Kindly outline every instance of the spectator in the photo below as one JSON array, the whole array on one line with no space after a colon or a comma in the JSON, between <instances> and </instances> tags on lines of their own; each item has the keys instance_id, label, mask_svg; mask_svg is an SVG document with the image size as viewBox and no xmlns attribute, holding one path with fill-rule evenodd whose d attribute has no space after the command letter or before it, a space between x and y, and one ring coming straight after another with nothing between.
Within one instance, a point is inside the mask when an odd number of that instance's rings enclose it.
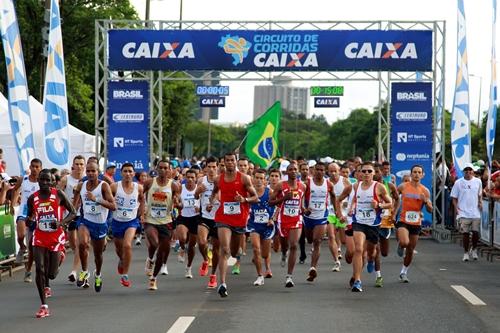
<instances>
[{"instance_id":1,"label":"spectator","mask_svg":"<svg viewBox=\"0 0 500 333\"><path fill-rule=\"evenodd\" d=\"M0 148L0 173L5 173L6 171L6 163L3 159L3 149Z\"/></svg>"}]
</instances>

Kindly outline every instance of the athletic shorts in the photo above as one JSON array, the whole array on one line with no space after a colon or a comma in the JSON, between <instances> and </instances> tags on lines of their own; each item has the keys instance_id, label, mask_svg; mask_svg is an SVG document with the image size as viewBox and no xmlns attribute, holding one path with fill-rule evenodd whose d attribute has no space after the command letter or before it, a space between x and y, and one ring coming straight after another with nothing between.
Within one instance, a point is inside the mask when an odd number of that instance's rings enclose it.
<instances>
[{"instance_id":1,"label":"athletic shorts","mask_svg":"<svg viewBox=\"0 0 500 333\"><path fill-rule=\"evenodd\" d=\"M460 232L463 233L468 233L472 231L475 232L479 232L480 230L480 222L481 222L480 218L465 218L461 217L463 218L459 218Z\"/></svg>"},{"instance_id":2,"label":"athletic shorts","mask_svg":"<svg viewBox=\"0 0 500 333\"><path fill-rule=\"evenodd\" d=\"M385 239L389 239L391 235L391 228L381 228L380 226L379 231L379 239L381 240Z\"/></svg>"},{"instance_id":3,"label":"athletic shorts","mask_svg":"<svg viewBox=\"0 0 500 333\"><path fill-rule=\"evenodd\" d=\"M373 244L377 244L378 243L379 235L379 226L374 226L366 225L358 223L354 223L353 222L352 227L353 232L361 232L365 234L367 240Z\"/></svg>"},{"instance_id":4,"label":"athletic shorts","mask_svg":"<svg viewBox=\"0 0 500 333\"><path fill-rule=\"evenodd\" d=\"M82 218L78 220L78 230L82 225L84 226L88 229L90 236L91 240L100 240L106 237L108 231L108 227L107 223L96 223L89 221L82 217Z\"/></svg>"},{"instance_id":5,"label":"athletic shorts","mask_svg":"<svg viewBox=\"0 0 500 333\"><path fill-rule=\"evenodd\" d=\"M66 242L64 230L60 226L53 232L42 231L36 228L33 234L32 246L34 246L46 248L51 251L63 251Z\"/></svg>"},{"instance_id":6,"label":"athletic shorts","mask_svg":"<svg viewBox=\"0 0 500 333\"><path fill-rule=\"evenodd\" d=\"M240 234L245 234L246 232L246 227L237 227L228 225L224 223L219 222L215 222L217 228L225 228L230 229L233 233Z\"/></svg>"},{"instance_id":7,"label":"athletic shorts","mask_svg":"<svg viewBox=\"0 0 500 333\"><path fill-rule=\"evenodd\" d=\"M197 231L199 222L199 215L197 215L192 217L188 217L178 216L176 221L176 225L179 226L179 225L183 225L188 228L189 233L193 235L197 235Z\"/></svg>"},{"instance_id":8,"label":"athletic shorts","mask_svg":"<svg viewBox=\"0 0 500 333\"><path fill-rule=\"evenodd\" d=\"M327 218L319 219L312 219L305 216L303 218L304 227L308 229L313 229L315 226L320 225L325 225L328 223Z\"/></svg>"},{"instance_id":9,"label":"athletic shorts","mask_svg":"<svg viewBox=\"0 0 500 333\"><path fill-rule=\"evenodd\" d=\"M213 238L218 239L218 235L216 226L214 220L201 217L199 221L199 226L202 226L209 230L208 235L208 236Z\"/></svg>"},{"instance_id":10,"label":"athletic shorts","mask_svg":"<svg viewBox=\"0 0 500 333\"><path fill-rule=\"evenodd\" d=\"M78 226L78 222L80 218L80 216L77 216L66 225L68 226L67 229L68 231L72 231L77 230Z\"/></svg>"},{"instance_id":11,"label":"athletic shorts","mask_svg":"<svg viewBox=\"0 0 500 333\"><path fill-rule=\"evenodd\" d=\"M297 221L299 222L292 224L288 224L278 223L278 230L280 237L287 238L288 238L290 230L295 229L302 229L302 225L303 225L301 221Z\"/></svg>"},{"instance_id":12,"label":"athletic shorts","mask_svg":"<svg viewBox=\"0 0 500 333\"><path fill-rule=\"evenodd\" d=\"M146 231L150 228L153 228L157 230L159 239L170 238L171 238L174 227L174 224L172 223L163 224L159 225L147 223L144 224L144 228Z\"/></svg>"},{"instance_id":13,"label":"athletic shorts","mask_svg":"<svg viewBox=\"0 0 500 333\"><path fill-rule=\"evenodd\" d=\"M336 228L342 229L347 227L347 221L346 223L342 223L339 218L335 215L329 215L327 219L328 219L328 223L334 225L335 229Z\"/></svg>"},{"instance_id":14,"label":"athletic shorts","mask_svg":"<svg viewBox=\"0 0 500 333\"><path fill-rule=\"evenodd\" d=\"M120 238L124 238L125 232L130 228L134 228L135 230L140 226L140 222L137 218L130 221L123 222L112 219L111 226L112 233L113 237Z\"/></svg>"},{"instance_id":15,"label":"athletic shorts","mask_svg":"<svg viewBox=\"0 0 500 333\"><path fill-rule=\"evenodd\" d=\"M410 235L419 235L421 230L421 226L419 225L411 225L400 221L396 223L396 228L406 228L409 232Z\"/></svg>"},{"instance_id":16,"label":"athletic shorts","mask_svg":"<svg viewBox=\"0 0 500 333\"><path fill-rule=\"evenodd\" d=\"M275 234L275 229L274 225L270 226L267 225L267 223L253 223L249 222L247 226L247 231L250 233L256 233L260 235L261 239L266 240L272 240Z\"/></svg>"}]
</instances>

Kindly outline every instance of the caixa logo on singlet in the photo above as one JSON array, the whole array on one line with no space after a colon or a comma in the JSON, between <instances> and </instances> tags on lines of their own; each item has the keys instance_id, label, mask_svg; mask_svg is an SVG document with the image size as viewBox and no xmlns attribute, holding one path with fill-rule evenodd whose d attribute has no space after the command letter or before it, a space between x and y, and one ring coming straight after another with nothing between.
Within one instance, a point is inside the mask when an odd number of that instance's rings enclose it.
<instances>
[{"instance_id":1,"label":"caixa logo on singlet","mask_svg":"<svg viewBox=\"0 0 500 333\"><path fill-rule=\"evenodd\" d=\"M140 90L127 90L121 89L119 90L113 90L113 99L143 99L142 91Z\"/></svg>"}]
</instances>

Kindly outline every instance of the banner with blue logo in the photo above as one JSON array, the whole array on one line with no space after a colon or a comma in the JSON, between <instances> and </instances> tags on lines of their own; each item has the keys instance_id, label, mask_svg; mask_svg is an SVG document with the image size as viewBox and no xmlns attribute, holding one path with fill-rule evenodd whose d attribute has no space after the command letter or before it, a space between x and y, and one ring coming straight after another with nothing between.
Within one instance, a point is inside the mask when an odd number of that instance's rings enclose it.
<instances>
[{"instance_id":1,"label":"banner with blue logo","mask_svg":"<svg viewBox=\"0 0 500 333\"><path fill-rule=\"evenodd\" d=\"M401 184L403 176L410 173L411 167L417 164L423 166L425 175L421 182L432 193L432 182L433 158L432 154L433 144L433 108L432 83L418 82L420 83L391 83L391 160L392 172L397 176L397 185ZM424 215L423 226L428 227L432 225L432 215L424 209Z\"/></svg>"},{"instance_id":2,"label":"banner with blue logo","mask_svg":"<svg viewBox=\"0 0 500 333\"><path fill-rule=\"evenodd\" d=\"M432 30L385 31L375 30L364 31L348 30L330 30L326 31L312 30L269 30L261 31L239 30L110 30L108 34L109 66L110 70L203 70L236 71L345 71L357 70L378 71L432 71Z\"/></svg>"},{"instance_id":3,"label":"banner with blue logo","mask_svg":"<svg viewBox=\"0 0 500 333\"><path fill-rule=\"evenodd\" d=\"M116 164L117 170L115 179L120 180L120 169L123 163L128 162L132 163L136 171L149 170L150 145L149 134L150 121L149 104L149 82L144 81L126 82L117 81L108 83L108 100L107 123L108 127L107 136L107 160Z\"/></svg>"}]
</instances>

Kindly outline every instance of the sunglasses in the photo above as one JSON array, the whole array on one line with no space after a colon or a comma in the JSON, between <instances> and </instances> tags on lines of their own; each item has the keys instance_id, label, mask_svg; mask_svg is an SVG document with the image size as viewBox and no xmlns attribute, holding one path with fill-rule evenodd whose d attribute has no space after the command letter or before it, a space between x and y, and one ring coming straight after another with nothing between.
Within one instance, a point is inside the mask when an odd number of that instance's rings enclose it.
<instances>
[{"instance_id":1,"label":"sunglasses","mask_svg":"<svg viewBox=\"0 0 500 333\"><path fill-rule=\"evenodd\" d=\"M472 172L473 170L474 169L467 168L462 171L467 172Z\"/></svg>"},{"instance_id":2,"label":"sunglasses","mask_svg":"<svg viewBox=\"0 0 500 333\"><path fill-rule=\"evenodd\" d=\"M365 169L360 171L363 173L371 173L374 171L371 169Z\"/></svg>"}]
</instances>

